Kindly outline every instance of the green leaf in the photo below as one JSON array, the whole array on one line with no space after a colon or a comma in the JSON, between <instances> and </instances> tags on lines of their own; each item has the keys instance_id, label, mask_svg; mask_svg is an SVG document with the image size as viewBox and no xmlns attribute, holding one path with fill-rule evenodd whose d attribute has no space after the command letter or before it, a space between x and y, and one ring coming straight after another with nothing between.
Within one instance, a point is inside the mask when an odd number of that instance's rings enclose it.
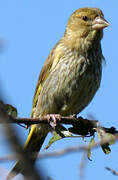
<instances>
[{"instance_id":1,"label":"green leaf","mask_svg":"<svg viewBox=\"0 0 118 180\"><path fill-rule=\"evenodd\" d=\"M55 129L55 131L53 131L53 136L50 140L48 144L45 149L48 149L54 142L64 138L71 137L73 137L72 133L69 132L65 127L61 125L57 125Z\"/></svg>"},{"instance_id":2,"label":"green leaf","mask_svg":"<svg viewBox=\"0 0 118 180\"><path fill-rule=\"evenodd\" d=\"M113 145L115 142L114 135L110 133L106 133L108 139L109 138L110 139L109 144L109 145Z\"/></svg>"},{"instance_id":3,"label":"green leaf","mask_svg":"<svg viewBox=\"0 0 118 180\"><path fill-rule=\"evenodd\" d=\"M17 109L11 105L7 104L5 104L4 107L7 114L13 116L13 117L17 117Z\"/></svg>"},{"instance_id":4,"label":"green leaf","mask_svg":"<svg viewBox=\"0 0 118 180\"><path fill-rule=\"evenodd\" d=\"M97 129L98 135L98 137L101 142L103 142L101 141L106 139L107 140L108 138L109 142L102 145L101 144L102 149L105 154L109 154L111 151L110 147L108 146L114 144L115 143L114 136L113 134L106 132L105 131L103 128L99 128Z\"/></svg>"},{"instance_id":5,"label":"green leaf","mask_svg":"<svg viewBox=\"0 0 118 180\"><path fill-rule=\"evenodd\" d=\"M91 157L90 159L91 155L91 149L92 148L88 149L87 156L90 161L91 161ZM92 137L89 143L89 147L90 145L92 147L95 143L94 137L93 139Z\"/></svg>"},{"instance_id":6,"label":"green leaf","mask_svg":"<svg viewBox=\"0 0 118 180\"><path fill-rule=\"evenodd\" d=\"M105 154L109 154L111 151L111 150L108 144L104 144L106 145L101 145L102 149Z\"/></svg>"}]
</instances>

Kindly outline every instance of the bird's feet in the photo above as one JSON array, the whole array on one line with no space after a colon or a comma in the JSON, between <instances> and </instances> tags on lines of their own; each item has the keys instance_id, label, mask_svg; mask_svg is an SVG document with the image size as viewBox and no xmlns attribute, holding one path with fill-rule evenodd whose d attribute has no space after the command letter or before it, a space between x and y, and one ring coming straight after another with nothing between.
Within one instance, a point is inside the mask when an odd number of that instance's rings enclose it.
<instances>
[{"instance_id":1,"label":"bird's feet","mask_svg":"<svg viewBox=\"0 0 118 180\"><path fill-rule=\"evenodd\" d=\"M47 116L48 122L49 122L51 127L52 127L54 130L57 125L57 120L60 120L61 119L61 115L59 114L48 114Z\"/></svg>"}]
</instances>

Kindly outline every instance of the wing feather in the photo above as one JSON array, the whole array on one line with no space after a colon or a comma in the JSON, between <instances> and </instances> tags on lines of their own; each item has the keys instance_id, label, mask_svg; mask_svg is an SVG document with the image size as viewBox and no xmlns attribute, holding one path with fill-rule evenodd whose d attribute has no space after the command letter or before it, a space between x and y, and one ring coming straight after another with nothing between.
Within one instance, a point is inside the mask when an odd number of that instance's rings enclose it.
<instances>
[{"instance_id":1,"label":"wing feather","mask_svg":"<svg viewBox=\"0 0 118 180\"><path fill-rule=\"evenodd\" d=\"M37 103L38 97L40 93L44 82L47 78L49 74L55 66L56 66L63 54L63 49L61 43L57 43L59 44L56 44L54 48L52 50L45 62L43 67L40 73L38 81L34 95L33 104L33 108L35 108Z\"/></svg>"}]
</instances>

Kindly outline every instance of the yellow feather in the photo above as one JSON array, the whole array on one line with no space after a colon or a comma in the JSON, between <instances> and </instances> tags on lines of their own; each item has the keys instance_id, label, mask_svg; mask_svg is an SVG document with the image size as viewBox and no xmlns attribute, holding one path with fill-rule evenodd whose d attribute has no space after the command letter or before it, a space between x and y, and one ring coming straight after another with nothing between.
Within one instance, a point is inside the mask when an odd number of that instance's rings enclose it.
<instances>
[{"instance_id":1,"label":"yellow feather","mask_svg":"<svg viewBox=\"0 0 118 180\"><path fill-rule=\"evenodd\" d=\"M24 148L26 148L30 141L32 137L32 136L36 129L36 125L32 125L32 126L29 133L28 137L24 145Z\"/></svg>"},{"instance_id":2,"label":"yellow feather","mask_svg":"<svg viewBox=\"0 0 118 180\"><path fill-rule=\"evenodd\" d=\"M41 84L40 84L36 92L33 102L33 109L36 105L36 103L41 90L42 86ZM32 116L32 115L31 114L31 116Z\"/></svg>"}]
</instances>

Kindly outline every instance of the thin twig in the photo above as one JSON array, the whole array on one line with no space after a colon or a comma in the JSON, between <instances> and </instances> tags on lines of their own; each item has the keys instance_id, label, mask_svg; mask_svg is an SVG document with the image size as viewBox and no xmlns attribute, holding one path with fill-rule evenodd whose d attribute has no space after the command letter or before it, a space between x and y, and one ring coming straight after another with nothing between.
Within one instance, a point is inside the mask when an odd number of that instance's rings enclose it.
<instances>
[{"instance_id":1,"label":"thin twig","mask_svg":"<svg viewBox=\"0 0 118 180\"><path fill-rule=\"evenodd\" d=\"M82 179L84 176L85 169L87 161L87 157L85 152L83 152L82 158L80 163L79 170L79 174Z\"/></svg>"},{"instance_id":2,"label":"thin twig","mask_svg":"<svg viewBox=\"0 0 118 180\"><path fill-rule=\"evenodd\" d=\"M47 116L45 116L38 118L23 118L17 117L15 118L11 116L9 116L9 123L19 123L27 125L36 124L42 123L45 124L49 124L49 120ZM56 118L57 122L57 123L66 124L73 124L71 123L75 122L75 124L77 119L74 117L64 117L66 116L62 117L59 119L60 118Z\"/></svg>"},{"instance_id":3,"label":"thin twig","mask_svg":"<svg viewBox=\"0 0 118 180\"><path fill-rule=\"evenodd\" d=\"M111 168L107 167L104 167L114 175L117 175L118 177L118 172Z\"/></svg>"},{"instance_id":4,"label":"thin twig","mask_svg":"<svg viewBox=\"0 0 118 180\"><path fill-rule=\"evenodd\" d=\"M99 122L96 120L91 120L85 119L81 117L76 118L73 116L61 116L61 118L56 118L56 122L57 124L61 124L72 125L73 127L77 127L78 129L78 133L76 134L81 135L90 135L89 137L94 135L94 132L96 132L96 128L98 127ZM45 116L38 118L25 118L17 117L15 118L9 115L8 116L8 122L6 123L13 123L13 124L15 123L21 125L19 124L24 124L28 127L33 124L49 124L50 126L51 122L50 124L51 120L53 123L53 119L50 119L46 116ZM99 126L105 131L105 132L113 134L118 134L118 130L117 132L116 128L112 127L108 128ZM72 133L74 133L73 130ZM77 128L76 131L77 133Z\"/></svg>"},{"instance_id":5,"label":"thin twig","mask_svg":"<svg viewBox=\"0 0 118 180\"><path fill-rule=\"evenodd\" d=\"M42 153L41 152L39 153L37 158L41 159L46 158L58 157L62 156L67 155L70 153L89 151L87 150L92 149L98 148L101 145L105 144L111 141L112 139L113 141L113 136L112 138L110 137L106 138L101 140L102 141L97 142L92 145L88 144L90 145L82 145L71 147L73 146L66 148L50 152ZM16 155L7 155L9 156L1 157L0 158L0 162L2 162L16 159ZM118 140L118 135L114 135L114 139L115 141ZM35 158L35 153L34 156Z\"/></svg>"},{"instance_id":6,"label":"thin twig","mask_svg":"<svg viewBox=\"0 0 118 180\"><path fill-rule=\"evenodd\" d=\"M110 137L106 138L101 140L102 141L97 142L92 145L88 144L90 145L82 145L71 147L65 148L57 151L42 153L41 152L38 156L38 158L42 159L40 158L45 158L58 157L66 155L70 153L80 152L87 151L90 149L94 149L99 147L100 146L105 144L111 141L112 139L113 141L113 136L112 138ZM114 141L118 140L118 135L114 135Z\"/></svg>"}]
</instances>

